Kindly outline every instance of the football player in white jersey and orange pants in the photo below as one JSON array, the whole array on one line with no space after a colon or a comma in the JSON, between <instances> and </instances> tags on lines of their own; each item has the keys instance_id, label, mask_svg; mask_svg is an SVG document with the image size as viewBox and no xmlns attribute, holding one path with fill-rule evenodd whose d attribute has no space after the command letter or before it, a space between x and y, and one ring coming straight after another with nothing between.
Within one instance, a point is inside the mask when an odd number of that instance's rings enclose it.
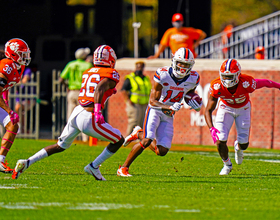
<instances>
[{"instance_id":1,"label":"football player in white jersey and orange pants","mask_svg":"<svg viewBox=\"0 0 280 220\"><path fill-rule=\"evenodd\" d=\"M149 146L158 156L165 156L171 147L171 144L173 136L173 119L175 112L179 111L182 106L181 102L188 92L193 92L199 83L199 74L195 71L191 71L192 68L195 62L192 52L186 48L181 48L174 54L171 67L164 67L157 70L154 76L154 84L150 96L149 105L146 112L143 128L136 126L133 131L125 140L124 146L128 145L132 140L140 139L140 142L134 145L126 160L123 165L118 168L117 175L126 177L131 176L128 171L129 167L136 158ZM195 101L190 106L198 112L201 108L202 104Z\"/></svg>"},{"instance_id":2,"label":"football player in white jersey and orange pants","mask_svg":"<svg viewBox=\"0 0 280 220\"><path fill-rule=\"evenodd\" d=\"M100 172L99 167L101 163L102 163L114 154L122 145L124 141L120 131L109 124L105 122L101 111L104 107L106 100L112 95L116 93L115 87L119 81L119 74L114 68L116 60L117 59L114 51L109 45L101 45L95 51L93 61L95 66L83 72L82 80L82 84L79 96L79 101L80 105L75 108L72 113L63 131L56 144L44 148L26 160L18 160L12 176L13 179L17 179L21 173L34 163L55 153L59 153L69 148L74 140L80 132L82 132L89 136L105 141L111 142L103 151L95 160L84 168L85 172L91 175L97 180L106 180Z\"/></svg>"},{"instance_id":3,"label":"football player in white jersey and orange pants","mask_svg":"<svg viewBox=\"0 0 280 220\"><path fill-rule=\"evenodd\" d=\"M205 118L213 140L217 145L219 154L223 161L224 165L219 175L228 175L232 169L232 164L228 154L227 139L234 120L237 131L237 139L234 144L235 152L235 162L240 165L243 160L243 151L247 149L249 144L249 136L251 121L251 106L249 94L262 87L275 88L280 88L280 84L266 79L255 79L249 75L241 74L241 67L237 60L233 59L227 59L222 64L219 71L220 77L212 81L209 92L209 98L205 112ZM215 128L212 120L212 113L215 109L217 104L218 104L218 108L216 116ZM219 104L218 102L219 97L220 99Z\"/></svg>"}]
</instances>

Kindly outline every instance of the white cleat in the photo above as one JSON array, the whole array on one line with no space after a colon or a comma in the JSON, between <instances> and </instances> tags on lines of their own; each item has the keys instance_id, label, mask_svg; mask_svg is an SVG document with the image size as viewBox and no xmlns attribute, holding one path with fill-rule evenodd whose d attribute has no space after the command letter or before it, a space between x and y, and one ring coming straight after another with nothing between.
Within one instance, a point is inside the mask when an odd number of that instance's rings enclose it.
<instances>
[{"instance_id":1,"label":"white cleat","mask_svg":"<svg viewBox=\"0 0 280 220\"><path fill-rule=\"evenodd\" d=\"M127 146L129 144L133 141L139 139L138 134L140 131L143 131L141 127L139 126L135 126L131 134L126 137L124 142L123 145L123 146Z\"/></svg>"},{"instance_id":2,"label":"white cleat","mask_svg":"<svg viewBox=\"0 0 280 220\"><path fill-rule=\"evenodd\" d=\"M29 160L25 160L21 159L22 160L18 160L15 167L13 171L12 178L14 179L18 179L18 178L29 166Z\"/></svg>"},{"instance_id":3,"label":"white cleat","mask_svg":"<svg viewBox=\"0 0 280 220\"><path fill-rule=\"evenodd\" d=\"M94 168L92 165L92 163L88 164L85 168L84 166L84 171L89 174L93 176L96 180L105 181L107 180L102 176L102 175L99 169L99 166L98 168Z\"/></svg>"},{"instance_id":4,"label":"white cleat","mask_svg":"<svg viewBox=\"0 0 280 220\"><path fill-rule=\"evenodd\" d=\"M127 167L123 167L119 166L119 169L117 171L117 176L127 177L131 177L133 175L129 174L129 171L128 173L129 168Z\"/></svg>"},{"instance_id":5,"label":"white cleat","mask_svg":"<svg viewBox=\"0 0 280 220\"><path fill-rule=\"evenodd\" d=\"M230 165L224 165L224 166L220 172L219 175L227 175L231 172L232 168L232 165L228 166Z\"/></svg>"},{"instance_id":6,"label":"white cleat","mask_svg":"<svg viewBox=\"0 0 280 220\"><path fill-rule=\"evenodd\" d=\"M241 165L243 161L244 156L243 154L243 150L240 150L238 146L238 142L237 139L234 143L235 154L235 158L236 164Z\"/></svg>"}]
</instances>

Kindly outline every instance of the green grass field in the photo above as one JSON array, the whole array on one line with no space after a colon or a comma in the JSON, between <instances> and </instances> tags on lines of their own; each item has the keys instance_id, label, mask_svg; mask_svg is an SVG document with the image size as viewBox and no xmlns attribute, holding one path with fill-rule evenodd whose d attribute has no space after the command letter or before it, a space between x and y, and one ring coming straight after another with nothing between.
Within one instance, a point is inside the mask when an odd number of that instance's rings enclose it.
<instances>
[{"instance_id":1,"label":"green grass field","mask_svg":"<svg viewBox=\"0 0 280 220\"><path fill-rule=\"evenodd\" d=\"M151 150L147 150L131 165L130 172L133 176L129 178L119 177L116 174L119 165L123 163L129 152L130 148L122 148L112 157L103 164L100 169L107 181L97 181L91 176L86 174L83 170L84 166L91 162L105 147L92 147L82 144L76 143L69 149L62 153L54 155L34 164L21 175L19 179L13 180L10 174L0 174L0 215L2 220L64 219L94 219L98 220L135 219L175 219L280 219L280 169L279 165L280 159L280 151L272 150L248 149L245 153L245 158L242 165L236 165L234 161L234 154L231 147L230 157L233 163L233 171L227 176L218 176L223 165L216 151L205 151L203 146L194 147L196 151L187 151L181 152L171 151L164 157L156 156ZM45 146L56 143L55 141L29 140L17 139L7 158L9 165L13 168L18 159L26 159ZM216 149L208 146L207 148Z\"/></svg>"}]
</instances>

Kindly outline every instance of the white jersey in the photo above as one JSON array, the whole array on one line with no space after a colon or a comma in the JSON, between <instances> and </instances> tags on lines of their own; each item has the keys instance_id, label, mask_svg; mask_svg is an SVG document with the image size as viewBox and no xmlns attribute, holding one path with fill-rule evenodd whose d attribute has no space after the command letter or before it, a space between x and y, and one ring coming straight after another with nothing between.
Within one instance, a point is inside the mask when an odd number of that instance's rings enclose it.
<instances>
[{"instance_id":1,"label":"white jersey","mask_svg":"<svg viewBox=\"0 0 280 220\"><path fill-rule=\"evenodd\" d=\"M172 71L173 71L172 67L162 67L164 68L159 68L156 72L154 76L154 81L162 85L163 86L161 96L159 102L163 103L164 104L172 106L175 102L182 102L182 100L186 94L187 93L191 90L195 89L199 83L200 79L199 74L195 71L191 71L190 74L185 77L181 79L176 78L173 74Z\"/></svg>"},{"instance_id":2,"label":"white jersey","mask_svg":"<svg viewBox=\"0 0 280 220\"><path fill-rule=\"evenodd\" d=\"M162 91L161 96L159 102L168 105L172 105L176 102L181 102L185 95L191 90L195 89L199 83L199 76L197 72L193 71L187 76L179 80L173 75L172 71L172 67L164 67L157 70L154 76L154 81L162 85ZM143 137L151 140L156 139L157 141L157 145L160 145L170 150L172 141L174 128L173 127L173 114L167 111L163 111L152 107L154 106L149 105L147 109L143 126Z\"/></svg>"}]
</instances>

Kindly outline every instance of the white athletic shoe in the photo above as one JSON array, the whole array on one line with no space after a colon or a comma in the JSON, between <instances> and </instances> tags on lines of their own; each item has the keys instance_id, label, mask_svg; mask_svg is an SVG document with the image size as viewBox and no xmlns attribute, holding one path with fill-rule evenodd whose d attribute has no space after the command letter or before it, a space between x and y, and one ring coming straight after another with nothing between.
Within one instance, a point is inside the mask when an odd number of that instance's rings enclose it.
<instances>
[{"instance_id":1,"label":"white athletic shoe","mask_svg":"<svg viewBox=\"0 0 280 220\"><path fill-rule=\"evenodd\" d=\"M89 174L93 176L96 180L105 181L107 180L102 176L102 175L99 169L99 166L98 168L94 168L92 165L92 163L88 164L85 168L84 166L84 171Z\"/></svg>"},{"instance_id":2,"label":"white athletic shoe","mask_svg":"<svg viewBox=\"0 0 280 220\"><path fill-rule=\"evenodd\" d=\"M127 167L123 167L119 166L119 169L117 171L117 176L130 177L133 175L129 174L128 170L130 169Z\"/></svg>"},{"instance_id":3,"label":"white athletic shoe","mask_svg":"<svg viewBox=\"0 0 280 220\"><path fill-rule=\"evenodd\" d=\"M232 165L228 166L230 165L224 165L224 166L220 172L219 175L227 175L231 172L232 168Z\"/></svg>"},{"instance_id":4,"label":"white athletic shoe","mask_svg":"<svg viewBox=\"0 0 280 220\"><path fill-rule=\"evenodd\" d=\"M126 137L124 142L123 145L123 146L127 146L129 144L133 141L139 139L138 137L138 133L141 131L143 131L141 127L139 126L135 126L131 134Z\"/></svg>"},{"instance_id":5,"label":"white athletic shoe","mask_svg":"<svg viewBox=\"0 0 280 220\"><path fill-rule=\"evenodd\" d=\"M13 179L17 179L29 166L29 160L25 160L22 159L18 160L15 167L13 171L12 177Z\"/></svg>"},{"instance_id":6,"label":"white athletic shoe","mask_svg":"<svg viewBox=\"0 0 280 220\"><path fill-rule=\"evenodd\" d=\"M243 155L243 150L240 150L238 147L238 142L237 139L234 143L235 154L235 158L236 164L241 165L243 161L244 156Z\"/></svg>"}]
</instances>

